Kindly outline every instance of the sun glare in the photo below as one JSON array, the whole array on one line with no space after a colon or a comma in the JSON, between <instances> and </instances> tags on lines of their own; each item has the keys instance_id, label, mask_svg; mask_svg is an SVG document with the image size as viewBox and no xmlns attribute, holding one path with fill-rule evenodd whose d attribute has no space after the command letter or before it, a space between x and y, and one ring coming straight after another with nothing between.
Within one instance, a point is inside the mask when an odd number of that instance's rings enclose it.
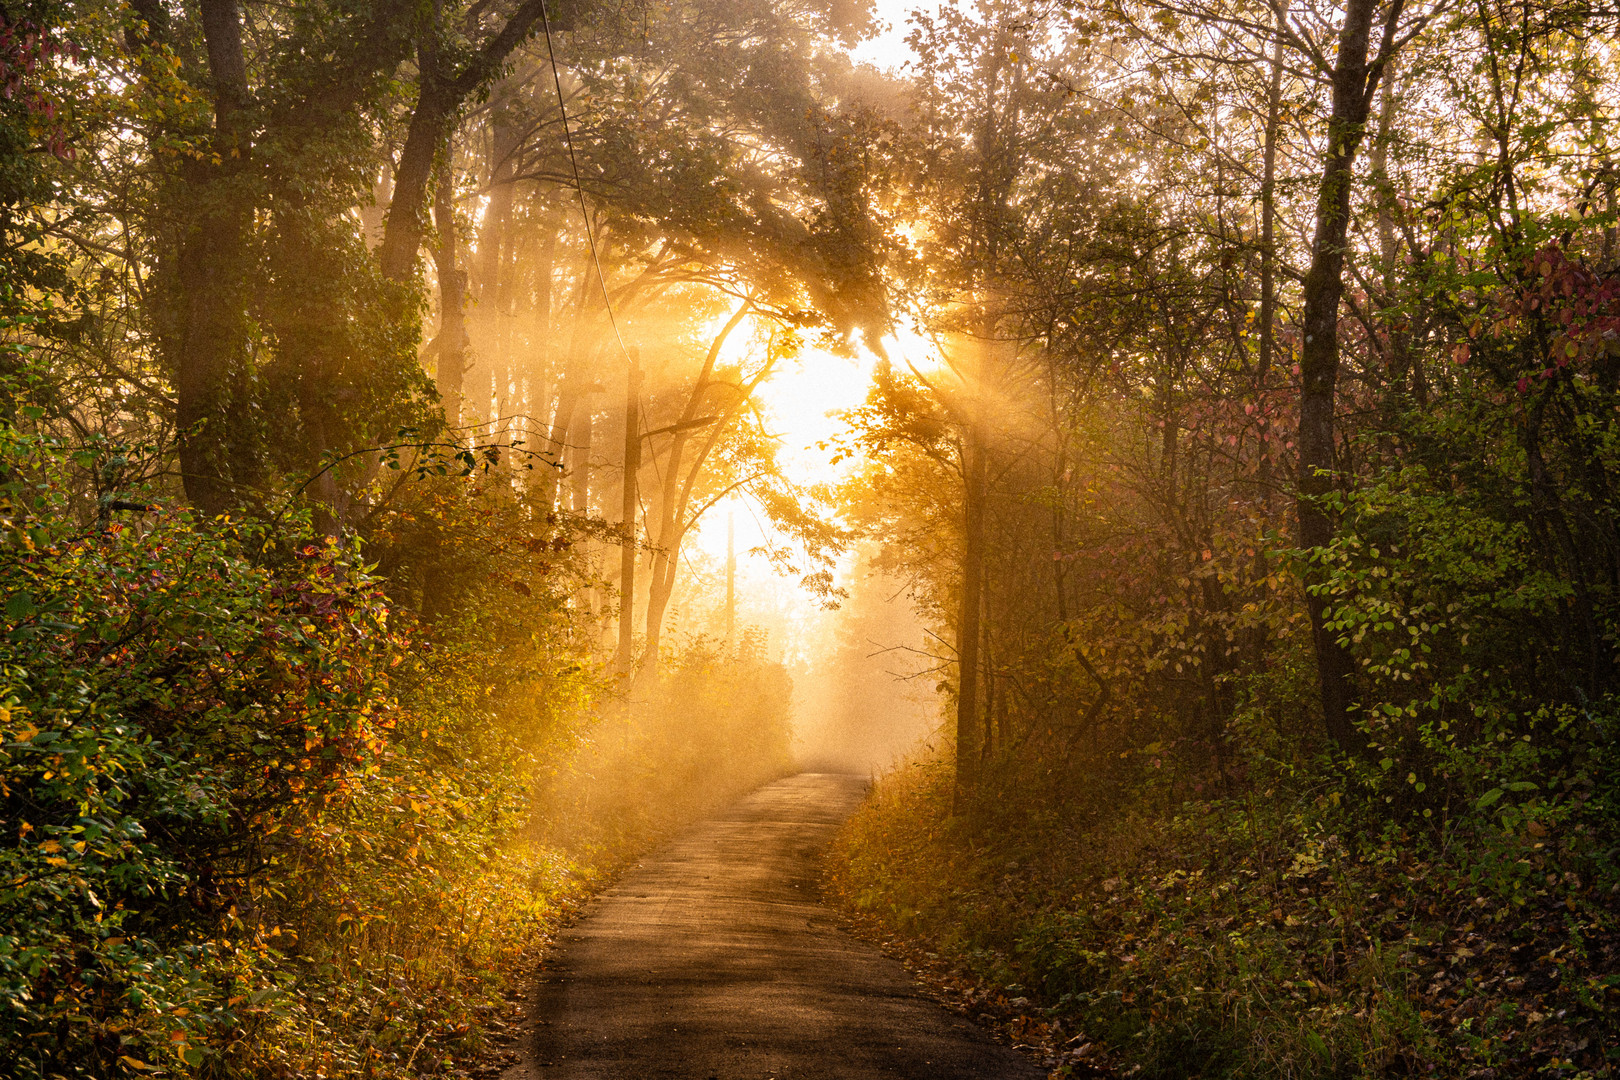
<instances>
[{"instance_id":1,"label":"sun glare","mask_svg":"<svg viewBox=\"0 0 1620 1080\"><path fill-rule=\"evenodd\" d=\"M770 629L770 653L790 665L808 663L824 645L830 617L794 577L783 575L754 550L786 543L745 492L716 503L703 517L683 547L694 592L687 592L688 613L699 624L711 624L714 617L703 614L720 597L730 528L736 557L737 625L755 624ZM799 486L834 485L860 466L860 457L839 457L847 422L840 414L865 402L880 358L870 349L858 346L852 357L809 346L795 356L783 361L755 393L769 432L777 439L777 463L783 474ZM931 372L940 366L938 345L911 327L900 327L881 341L882 351L896 368ZM742 327L732 336L721 353L724 361L751 368L758 362L759 339ZM846 586L853 560L847 557L833 570L838 584ZM717 333L729 315L720 314L706 333Z\"/></svg>"},{"instance_id":2,"label":"sun glare","mask_svg":"<svg viewBox=\"0 0 1620 1080\"><path fill-rule=\"evenodd\" d=\"M905 39L911 29L908 24L910 12L915 8L927 9L929 5L915 0L876 0L874 7L878 19L883 25L880 33L858 45L850 51L850 58L857 64L869 64L881 70L897 72L911 59L911 53Z\"/></svg>"},{"instance_id":3,"label":"sun glare","mask_svg":"<svg viewBox=\"0 0 1620 1080\"><path fill-rule=\"evenodd\" d=\"M784 472L801 484L829 483L838 481L846 470L831 462L836 452L828 444L845 426L836 413L859 406L865 400L876 358L864 348L854 359L815 349L806 350L760 387L759 395L779 442L778 457Z\"/></svg>"},{"instance_id":4,"label":"sun glare","mask_svg":"<svg viewBox=\"0 0 1620 1080\"><path fill-rule=\"evenodd\" d=\"M778 466L795 483L805 486L837 483L855 463L847 459L833 463L838 452L831 443L845 428L837 413L859 406L865 400L877 360L864 348L851 358L815 348L805 348L796 356L783 361L756 393L769 432L776 437ZM819 608L797 581L780 576L765 558L750 553L758 548L780 546L784 540L745 493L718 502L700 521L687 546L690 558L723 572L729 527L733 529L737 560L738 623L758 622L774 628L771 652L786 658L812 649ZM726 360L743 361L751 346L749 335L739 331L725 349Z\"/></svg>"}]
</instances>

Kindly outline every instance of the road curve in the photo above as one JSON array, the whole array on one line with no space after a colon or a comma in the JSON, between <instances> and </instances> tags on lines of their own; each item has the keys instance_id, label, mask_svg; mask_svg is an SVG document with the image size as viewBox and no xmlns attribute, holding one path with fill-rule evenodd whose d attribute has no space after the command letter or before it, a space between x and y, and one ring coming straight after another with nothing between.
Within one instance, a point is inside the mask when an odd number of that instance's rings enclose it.
<instances>
[{"instance_id":1,"label":"road curve","mask_svg":"<svg viewBox=\"0 0 1620 1080\"><path fill-rule=\"evenodd\" d=\"M648 858L596 902L588 916L565 934L543 977L524 1063L508 1071L505 1080L867 1080L874 1077L925 1080L1038 1080L1046 1074L975 1026L921 996L902 966L842 931L817 897L822 853L838 826L859 805L867 786L863 777L808 772L768 785Z\"/></svg>"}]
</instances>

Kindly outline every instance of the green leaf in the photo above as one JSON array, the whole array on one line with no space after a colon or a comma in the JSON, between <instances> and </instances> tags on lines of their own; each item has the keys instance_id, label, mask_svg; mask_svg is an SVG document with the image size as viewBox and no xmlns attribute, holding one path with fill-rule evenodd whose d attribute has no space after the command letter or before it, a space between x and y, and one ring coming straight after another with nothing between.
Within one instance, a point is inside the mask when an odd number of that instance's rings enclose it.
<instances>
[{"instance_id":1,"label":"green leaf","mask_svg":"<svg viewBox=\"0 0 1620 1080\"><path fill-rule=\"evenodd\" d=\"M1487 809L1501 798L1504 793L1504 788L1498 787L1490 790L1483 794L1476 802L1476 809L1481 810Z\"/></svg>"},{"instance_id":2,"label":"green leaf","mask_svg":"<svg viewBox=\"0 0 1620 1080\"><path fill-rule=\"evenodd\" d=\"M13 595L7 602L5 606L5 612L8 617L14 619L22 619L36 614L38 609L29 594L20 592Z\"/></svg>"}]
</instances>

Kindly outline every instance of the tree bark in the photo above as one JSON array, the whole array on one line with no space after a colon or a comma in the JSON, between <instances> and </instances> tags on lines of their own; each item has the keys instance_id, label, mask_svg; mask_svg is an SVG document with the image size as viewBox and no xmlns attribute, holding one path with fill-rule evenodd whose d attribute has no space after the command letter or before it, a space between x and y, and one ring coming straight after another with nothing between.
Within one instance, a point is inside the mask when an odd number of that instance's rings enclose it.
<instances>
[{"instance_id":1,"label":"tree bark","mask_svg":"<svg viewBox=\"0 0 1620 1080\"><path fill-rule=\"evenodd\" d=\"M985 537L984 511L987 483L987 458L979 408L974 404L972 417L963 429L964 536L957 632L958 688L955 727L955 765L953 803L957 812L964 810L976 784L983 741L978 697Z\"/></svg>"},{"instance_id":2,"label":"tree bark","mask_svg":"<svg viewBox=\"0 0 1620 1080\"><path fill-rule=\"evenodd\" d=\"M395 189L379 257L384 276L393 281L406 281L414 274L425 226L426 195L436 155L465 99L497 73L512 51L527 37L544 12L543 0L525 0L496 35L490 38L461 71L450 71L435 43L428 39L419 49L419 93L395 176Z\"/></svg>"},{"instance_id":3,"label":"tree bark","mask_svg":"<svg viewBox=\"0 0 1620 1080\"><path fill-rule=\"evenodd\" d=\"M681 543L694 522L685 519L695 483L710 453L727 426L764 376L764 371L755 376L721 418L711 425L703 446L689 468L685 468L685 450L712 380L713 369L727 338L753 309L745 301L713 339L696 382L671 435L671 445L665 465L658 530L653 546L646 625L647 654L643 666L649 670L657 670L662 621L675 587Z\"/></svg>"},{"instance_id":4,"label":"tree bark","mask_svg":"<svg viewBox=\"0 0 1620 1080\"><path fill-rule=\"evenodd\" d=\"M178 251L176 274L182 301L176 356L178 455L184 489L190 502L209 517L227 511L234 502L240 473L253 471L252 455L235 448L251 438L252 425L247 420L247 324L243 307L247 233L252 208L230 186L250 148L241 115L250 102L238 9L235 0L202 0L201 18L215 100L214 151L221 164L198 163L187 172L196 212Z\"/></svg>"},{"instance_id":5,"label":"tree bark","mask_svg":"<svg viewBox=\"0 0 1620 1080\"><path fill-rule=\"evenodd\" d=\"M1378 197L1377 222L1382 293L1381 303L1387 307L1397 303L1397 268L1400 255L1400 244L1395 218L1397 203L1395 188L1388 171L1388 152L1395 109L1394 86L1395 69L1393 59L1383 73L1377 131L1369 155L1370 178ZM1420 371L1414 364L1411 327L1408 318L1399 318L1386 325L1388 374L1393 393L1386 392L1384 399L1385 430L1393 430L1395 409L1405 394L1421 409L1427 406L1427 393Z\"/></svg>"},{"instance_id":6,"label":"tree bark","mask_svg":"<svg viewBox=\"0 0 1620 1080\"><path fill-rule=\"evenodd\" d=\"M435 222L439 235L434 254L440 294L440 322L435 351L437 356L436 384L439 391L447 424L453 429L461 428L468 338L465 318L466 272L460 265L458 240L455 223L452 174L449 162L450 148L447 143L441 158L435 193Z\"/></svg>"},{"instance_id":7,"label":"tree bark","mask_svg":"<svg viewBox=\"0 0 1620 1080\"><path fill-rule=\"evenodd\" d=\"M1263 393L1274 362L1276 310L1276 172L1281 96L1283 43L1280 34L1274 43L1268 92L1261 201L1259 347L1256 376L1257 408L1261 403L1257 398ZM1266 438L1270 428L1263 410L1260 414L1262 446L1261 468L1263 481L1269 478L1269 445Z\"/></svg>"},{"instance_id":8,"label":"tree bark","mask_svg":"<svg viewBox=\"0 0 1620 1080\"><path fill-rule=\"evenodd\" d=\"M513 151L519 139L501 108L496 106L491 123L488 203L479 236L478 264L473 284L478 300L479 317L487 329L479 356L491 370L496 392L495 415L500 418L500 441L510 441L512 417L519 409L515 404L515 361L512 344L516 312L514 281L517 270L518 225L513 213L516 186L513 180ZM588 411L583 430L588 441L590 428Z\"/></svg>"},{"instance_id":9,"label":"tree bark","mask_svg":"<svg viewBox=\"0 0 1620 1080\"><path fill-rule=\"evenodd\" d=\"M448 138L455 111L460 102L439 73L436 50L424 47L419 51L420 87L400 159L395 171L393 197L390 204L379 254L382 272L388 280L405 281L413 276L425 226L424 215L428 185L434 170L435 157Z\"/></svg>"},{"instance_id":10,"label":"tree bark","mask_svg":"<svg viewBox=\"0 0 1620 1080\"><path fill-rule=\"evenodd\" d=\"M1350 0L1346 9L1333 76L1326 159L1318 190L1317 219L1310 266L1303 287L1302 383L1298 427L1298 497L1296 503L1299 543L1306 549L1324 547L1334 540L1334 524L1321 500L1336 488L1335 412L1339 357L1337 327L1343 291L1343 270L1349 221L1355 156L1364 138L1372 97L1389 52L1402 1L1393 0L1387 16L1383 49L1373 65L1368 59L1376 0ZM1354 660L1327 624L1328 599L1319 592L1324 576L1314 567L1306 574L1307 604L1316 648L1320 696L1327 735L1346 749L1359 746L1363 739L1352 718Z\"/></svg>"},{"instance_id":11,"label":"tree bark","mask_svg":"<svg viewBox=\"0 0 1620 1080\"><path fill-rule=\"evenodd\" d=\"M638 477L640 469L641 430L640 407L641 370L633 351L629 360L624 415L623 482L622 486L620 606L618 624L618 641L613 666L621 675L630 673L634 663L633 651L635 578L638 555L636 540L636 523L638 508Z\"/></svg>"},{"instance_id":12,"label":"tree bark","mask_svg":"<svg viewBox=\"0 0 1620 1080\"><path fill-rule=\"evenodd\" d=\"M569 470L569 476L573 511L582 516L589 516L591 461L594 421L594 408L591 401L592 390L588 387L579 402L572 440L573 444L571 452L572 463Z\"/></svg>"}]
</instances>

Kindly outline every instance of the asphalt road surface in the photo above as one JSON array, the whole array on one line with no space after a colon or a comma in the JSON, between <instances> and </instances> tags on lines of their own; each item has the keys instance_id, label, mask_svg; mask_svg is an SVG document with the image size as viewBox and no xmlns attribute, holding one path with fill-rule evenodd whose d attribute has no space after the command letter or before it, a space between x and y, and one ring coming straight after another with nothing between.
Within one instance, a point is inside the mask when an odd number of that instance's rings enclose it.
<instances>
[{"instance_id":1,"label":"asphalt road surface","mask_svg":"<svg viewBox=\"0 0 1620 1080\"><path fill-rule=\"evenodd\" d=\"M926 1080L1039 1080L1046 1074L1008 1047L995 1043L982 1029L922 996L902 966L840 930L832 913L817 901L822 852L839 825L859 805L867 786L862 777L807 772L767 786L650 857L598 900L589 915L565 934L544 978L524 1063L508 1071L505 1080L865 1080L884 1077Z\"/></svg>"}]
</instances>

